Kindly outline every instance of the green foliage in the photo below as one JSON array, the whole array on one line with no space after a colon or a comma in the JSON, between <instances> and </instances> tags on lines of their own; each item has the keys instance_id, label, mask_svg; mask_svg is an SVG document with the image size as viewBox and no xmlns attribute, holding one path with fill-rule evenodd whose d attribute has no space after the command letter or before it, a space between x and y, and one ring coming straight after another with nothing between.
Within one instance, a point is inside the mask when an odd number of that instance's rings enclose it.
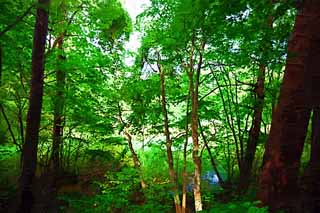
<instances>
[{"instance_id":1,"label":"green foliage","mask_svg":"<svg viewBox=\"0 0 320 213\"><path fill-rule=\"evenodd\" d=\"M268 211L267 207L261 208L256 207L259 202L231 202L227 204L218 204L213 208L207 211L204 212L208 212L212 213L216 212L229 213L235 212L244 213L267 213Z\"/></svg>"},{"instance_id":2,"label":"green foliage","mask_svg":"<svg viewBox=\"0 0 320 213\"><path fill-rule=\"evenodd\" d=\"M128 53L125 47L133 28L129 15L118 0L81 1L77 0L54 0L50 7L50 23L46 53L45 80L38 158L39 164L47 169L51 166L53 113L57 107L62 108L63 141L59 148L62 171L76 171L80 175L94 173L95 169L105 173L105 178L97 181L102 192L90 197L79 194L60 197L70 205L63 211L86 212L172 212L173 202L170 190L163 122L163 113L161 108L159 66L163 68L165 79L166 104L168 113L178 191L181 193L184 142L189 139L189 144L186 148L186 172L191 181L194 170L190 132L185 133L185 125L190 123L191 104L189 82L190 70L201 68L199 91L199 118L207 141L222 177L232 184L237 182L239 167L237 160L245 151L252 123L254 110L259 104L263 106L263 125L258 143L256 162L258 168L262 160L263 146L268 137L272 111L280 88L288 40L296 13L292 1L282 1L272 4L268 1L208 0L150 0L151 5L138 18L137 29L141 35L141 48L134 53ZM35 9L0 38L1 53L0 102L8 116L17 143L21 145L24 140L28 103L30 71L32 49ZM7 125L0 114L0 172L7 174L0 178L1 183L17 175L18 153L7 130ZM245 201L233 201L226 204L218 203L215 195L222 188L203 182L202 197L205 207L212 208L207 212L268 212L263 208L256 208L256 203ZM0 32L12 23L34 2L1 0ZM255 91L261 65L266 66L264 103L258 102ZM202 156L202 174L213 169L204 146L204 138L199 137ZM141 163L140 168L134 167L125 130L132 138L133 147ZM308 164L310 148L306 144L302 165ZM57 82L56 71L61 71L65 77L63 84ZM128 67L124 61L133 56L136 64ZM140 186L141 177L149 186L142 190ZM63 47L57 48L58 39L63 39ZM57 92L63 93L63 98L56 96ZM188 199L192 200L192 193L188 193ZM16 168L11 174L10 167Z\"/></svg>"},{"instance_id":3,"label":"green foliage","mask_svg":"<svg viewBox=\"0 0 320 213\"><path fill-rule=\"evenodd\" d=\"M0 148L0 161L3 161L7 159L11 158L15 155L17 154L17 147L10 145L5 145L7 146L1 145Z\"/></svg>"}]
</instances>

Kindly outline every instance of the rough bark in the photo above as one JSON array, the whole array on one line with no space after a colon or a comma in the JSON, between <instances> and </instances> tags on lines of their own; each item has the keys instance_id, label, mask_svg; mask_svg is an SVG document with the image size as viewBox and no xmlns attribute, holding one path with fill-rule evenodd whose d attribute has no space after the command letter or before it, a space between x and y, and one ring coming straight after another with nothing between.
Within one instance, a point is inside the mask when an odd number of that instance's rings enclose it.
<instances>
[{"instance_id":1,"label":"rough bark","mask_svg":"<svg viewBox=\"0 0 320 213\"><path fill-rule=\"evenodd\" d=\"M162 112L164 120L164 132L166 140L167 155L167 159L169 171L169 175L171 187L171 189L173 193L176 212L179 213L181 212L181 207L179 195L176 184L176 176L174 170L174 166L172 148L172 141L170 136L169 125L168 113L166 103L165 81L165 75L164 71L158 60L158 67L160 78L160 90L161 102Z\"/></svg>"},{"instance_id":2,"label":"rough bark","mask_svg":"<svg viewBox=\"0 0 320 213\"><path fill-rule=\"evenodd\" d=\"M31 212L34 202L34 197L32 189L37 162L37 150L41 115L43 91L43 85L44 67L45 65L44 58L46 39L48 28L48 11L50 0L38 0L39 5L37 11L34 35L32 57L32 74L30 90L29 105L27 116L27 120L25 142L23 146L22 163L22 171L20 179L21 205L19 206L20 212Z\"/></svg>"},{"instance_id":3,"label":"rough bark","mask_svg":"<svg viewBox=\"0 0 320 213\"><path fill-rule=\"evenodd\" d=\"M312 72L316 72L317 69L313 69L310 62L320 61L320 58L315 59L310 52L319 41L320 29L320 1L306 0L303 7L297 15L292 37L289 42L288 51L288 55L283 83L281 87L278 105L273 116L270 134L266 147L264 158L264 164L260 179L260 187L257 196L263 203L270 206L271 211L278 209L286 209L294 212L297 208L297 200L299 199L298 178L299 166L311 110L310 97L308 93L310 90Z\"/></svg>"}]
</instances>

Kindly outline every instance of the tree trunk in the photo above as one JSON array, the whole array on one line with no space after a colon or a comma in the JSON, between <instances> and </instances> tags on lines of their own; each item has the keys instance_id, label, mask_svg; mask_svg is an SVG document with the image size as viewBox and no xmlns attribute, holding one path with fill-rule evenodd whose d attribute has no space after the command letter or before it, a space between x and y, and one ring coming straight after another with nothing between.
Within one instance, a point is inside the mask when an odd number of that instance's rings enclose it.
<instances>
[{"instance_id":1,"label":"tree trunk","mask_svg":"<svg viewBox=\"0 0 320 213\"><path fill-rule=\"evenodd\" d=\"M202 211L201 188L200 186L201 182L201 159L199 153L199 144L198 123L198 119L199 97L199 93L200 73L202 64L204 47L205 47L205 42L202 42L200 51L199 62L195 73L194 66L194 59L195 37L192 41L192 48L190 56L190 61L188 74L189 80L189 91L191 95L191 129L193 145L193 149L192 156L195 168L194 177L194 190L193 188L194 193L195 211L197 212ZM195 75L195 81L194 78L194 73Z\"/></svg>"},{"instance_id":2,"label":"tree trunk","mask_svg":"<svg viewBox=\"0 0 320 213\"><path fill-rule=\"evenodd\" d=\"M66 76L64 70L62 70L61 65L65 59L65 56L62 55L63 47L63 41L64 37L63 34L58 37L59 41L57 43L57 47L60 52L61 52L58 56L57 58L58 62L58 68L56 71L56 94L54 98L54 116L53 133L52 156L53 174L54 176L58 176L60 172L61 168L60 161L61 161L60 157L63 140L64 113L65 97L65 91L64 93L65 85L65 80Z\"/></svg>"},{"instance_id":3,"label":"tree trunk","mask_svg":"<svg viewBox=\"0 0 320 213\"><path fill-rule=\"evenodd\" d=\"M43 95L43 82L45 61L44 58L46 39L48 27L48 12L50 0L38 0L39 6L37 11L34 35L32 57L32 75L29 102L29 107L27 115L26 135L23 147L22 162L23 162L20 180L21 201L20 212L31 212L34 202L34 196L32 190L33 183L37 162L37 153L40 121L41 119L42 99Z\"/></svg>"},{"instance_id":4,"label":"tree trunk","mask_svg":"<svg viewBox=\"0 0 320 213\"><path fill-rule=\"evenodd\" d=\"M225 189L225 184L223 179L222 176L221 176L215 161L212 154L211 150L209 146L206 138L203 131L200 120L198 120L200 133L204 142L204 144L208 152L210 160L211 165L217 176L219 183L220 186L224 189Z\"/></svg>"},{"instance_id":5,"label":"tree trunk","mask_svg":"<svg viewBox=\"0 0 320 213\"><path fill-rule=\"evenodd\" d=\"M264 102L264 94L265 86L264 88L266 66L260 64L258 77L256 86L257 86L255 91L256 101L254 109L254 113L253 117L252 126L249 133L249 137L247 143L246 152L245 150L244 158L241 163L240 176L238 188L238 191L242 194L246 192L249 186L251 177L251 172L258 142L259 138L262 119L263 106Z\"/></svg>"},{"instance_id":6,"label":"tree trunk","mask_svg":"<svg viewBox=\"0 0 320 213\"><path fill-rule=\"evenodd\" d=\"M201 190L200 186L201 182L200 175L201 177L201 159L199 155L199 150L198 129L198 102L197 95L193 89L192 90L191 96L192 98L192 104L191 123L191 127L193 146L193 150L192 154L193 160L195 166L194 179L194 190L193 188L194 194L195 208L196 212L202 211ZM190 89L193 88L193 83L191 79L190 82ZM189 78L193 78L193 76Z\"/></svg>"},{"instance_id":7,"label":"tree trunk","mask_svg":"<svg viewBox=\"0 0 320 213\"><path fill-rule=\"evenodd\" d=\"M186 133L185 139L183 151L183 160L182 179L182 213L186 213L187 207L187 174L186 170L187 164L187 150L189 135L189 113L189 104L190 94L188 94L187 99L186 117L185 126L185 135Z\"/></svg>"},{"instance_id":8,"label":"tree trunk","mask_svg":"<svg viewBox=\"0 0 320 213\"><path fill-rule=\"evenodd\" d=\"M134 165L139 174L140 178L140 182L142 189L145 189L147 186L142 176L141 168L141 164L139 159L133 147L132 141L132 137L130 133L129 132L127 125L125 128L125 133L129 147L133 159Z\"/></svg>"},{"instance_id":9,"label":"tree trunk","mask_svg":"<svg viewBox=\"0 0 320 213\"><path fill-rule=\"evenodd\" d=\"M308 93L312 78L312 72L316 73L318 71L311 65L320 60L318 52L316 59L310 52L313 48L319 52L320 20L320 1L306 0L304 6L298 14L296 18L293 34L288 47L288 56L283 83L281 87L279 101L273 117L270 133L265 152L263 169L260 179L260 187L257 196L263 203L269 205L271 211L281 208L294 211L297 207L299 197L298 182L298 176L300 161L310 115L310 96Z\"/></svg>"},{"instance_id":10,"label":"tree trunk","mask_svg":"<svg viewBox=\"0 0 320 213\"><path fill-rule=\"evenodd\" d=\"M118 110L120 122L121 122L124 128L124 133L126 137L128 143L129 149L132 155L134 166L138 173L139 174L141 187L143 189L145 189L147 186L143 178L141 167L141 163L133 147L132 141L132 137L129 131L129 129L130 125L129 125L123 120L122 116L122 112L121 107L119 102L118 104Z\"/></svg>"},{"instance_id":11,"label":"tree trunk","mask_svg":"<svg viewBox=\"0 0 320 213\"><path fill-rule=\"evenodd\" d=\"M181 212L181 207L179 195L176 184L176 176L174 170L173 156L172 149L172 141L170 135L169 126L168 113L166 105L165 81L165 75L164 71L158 60L158 66L160 78L160 83L161 103L162 111L164 119L164 132L166 139L167 154L167 158L169 170L169 177L170 179L171 189L173 193L176 212L179 213Z\"/></svg>"},{"instance_id":12,"label":"tree trunk","mask_svg":"<svg viewBox=\"0 0 320 213\"><path fill-rule=\"evenodd\" d=\"M240 173L240 178L238 188L238 192L241 194L245 193L248 189L250 184L252 173L252 168L255 157L256 150L260 134L261 125L262 121L262 116L264 104L265 91L266 63L260 62L258 73L258 79L257 77L256 87L254 91L255 95L255 101L254 112L251 129L250 128L249 136L245 153L241 168ZM262 50L268 52L272 51L272 46L269 38L268 39L266 34L264 43L268 44ZM267 22L267 26L271 29L274 21L274 17L269 15ZM271 0L270 2L272 6L275 0ZM261 60L265 60L263 57ZM267 54L262 54L265 55Z\"/></svg>"}]
</instances>

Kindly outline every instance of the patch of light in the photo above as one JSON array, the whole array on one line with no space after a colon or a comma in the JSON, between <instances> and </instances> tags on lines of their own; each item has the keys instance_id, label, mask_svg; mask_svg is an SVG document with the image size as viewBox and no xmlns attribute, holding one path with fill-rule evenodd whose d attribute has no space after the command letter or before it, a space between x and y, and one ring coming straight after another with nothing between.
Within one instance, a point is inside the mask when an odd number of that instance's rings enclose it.
<instances>
[{"instance_id":1,"label":"patch of light","mask_svg":"<svg viewBox=\"0 0 320 213\"><path fill-rule=\"evenodd\" d=\"M120 0L120 1L129 14L134 24L136 21L136 17L144 11L144 9L151 5L149 0ZM134 31L130 36L129 41L125 44L125 48L129 51L137 53L137 50L140 48L141 44L141 33L136 31ZM133 65L134 60L134 56L127 56L125 60L125 65L129 66Z\"/></svg>"}]
</instances>

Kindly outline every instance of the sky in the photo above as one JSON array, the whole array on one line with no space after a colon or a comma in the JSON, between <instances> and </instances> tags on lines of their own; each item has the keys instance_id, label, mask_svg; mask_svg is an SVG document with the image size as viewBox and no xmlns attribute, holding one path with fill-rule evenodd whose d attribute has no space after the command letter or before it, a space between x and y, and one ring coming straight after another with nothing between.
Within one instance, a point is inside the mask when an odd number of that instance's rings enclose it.
<instances>
[{"instance_id":1,"label":"sky","mask_svg":"<svg viewBox=\"0 0 320 213\"><path fill-rule=\"evenodd\" d=\"M149 0L120 0L124 6L127 10L132 19L136 19L134 18L143 11L144 6L146 6L150 5L150 4Z\"/></svg>"},{"instance_id":2,"label":"sky","mask_svg":"<svg viewBox=\"0 0 320 213\"><path fill-rule=\"evenodd\" d=\"M128 12L132 19L134 25L136 18L136 16L143 12L144 8L150 5L150 1L148 0L120 0L124 7ZM130 37L129 41L125 46L128 50L135 51L140 47L140 34L137 32L133 32ZM130 62L129 58L127 62L130 63Z\"/></svg>"}]
</instances>

